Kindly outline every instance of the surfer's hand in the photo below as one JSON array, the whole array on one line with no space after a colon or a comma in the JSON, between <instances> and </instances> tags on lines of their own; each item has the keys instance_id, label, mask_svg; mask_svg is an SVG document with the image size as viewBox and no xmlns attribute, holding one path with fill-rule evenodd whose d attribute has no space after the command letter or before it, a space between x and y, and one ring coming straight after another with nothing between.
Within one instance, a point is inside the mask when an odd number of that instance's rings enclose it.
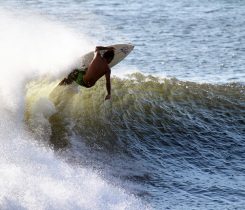
<instances>
[{"instance_id":1,"label":"surfer's hand","mask_svg":"<svg viewBox=\"0 0 245 210\"><path fill-rule=\"evenodd\" d=\"M105 98L105 100L111 99L111 95L109 93Z\"/></svg>"},{"instance_id":2,"label":"surfer's hand","mask_svg":"<svg viewBox=\"0 0 245 210\"><path fill-rule=\"evenodd\" d=\"M96 47L95 51L106 50L113 50L114 52L115 48L113 47L106 47L100 46L96 46Z\"/></svg>"}]
</instances>

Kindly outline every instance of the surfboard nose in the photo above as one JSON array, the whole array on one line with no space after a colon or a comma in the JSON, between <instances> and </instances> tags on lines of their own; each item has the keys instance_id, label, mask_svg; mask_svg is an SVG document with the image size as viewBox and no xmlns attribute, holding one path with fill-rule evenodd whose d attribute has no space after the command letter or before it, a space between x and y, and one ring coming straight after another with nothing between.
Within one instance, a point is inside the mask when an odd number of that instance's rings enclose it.
<instances>
[{"instance_id":1,"label":"surfboard nose","mask_svg":"<svg viewBox=\"0 0 245 210\"><path fill-rule=\"evenodd\" d=\"M134 49L134 45L130 44L124 44L123 46L123 43L120 49L120 51L124 53L126 55L127 55Z\"/></svg>"},{"instance_id":2,"label":"surfboard nose","mask_svg":"<svg viewBox=\"0 0 245 210\"><path fill-rule=\"evenodd\" d=\"M134 45L130 43L128 44L127 44L130 52L134 49Z\"/></svg>"}]
</instances>

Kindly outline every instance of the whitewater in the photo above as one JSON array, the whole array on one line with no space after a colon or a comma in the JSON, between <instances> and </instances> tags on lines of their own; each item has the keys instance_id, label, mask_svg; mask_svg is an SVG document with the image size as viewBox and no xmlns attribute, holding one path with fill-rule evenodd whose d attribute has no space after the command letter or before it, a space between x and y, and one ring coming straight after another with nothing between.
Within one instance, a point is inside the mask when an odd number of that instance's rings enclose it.
<instances>
[{"instance_id":1,"label":"whitewater","mask_svg":"<svg viewBox=\"0 0 245 210\"><path fill-rule=\"evenodd\" d=\"M57 156L52 149L51 149L34 136L27 127L24 121L26 86L28 82L45 77L54 80L58 78L67 71L79 56L93 47L86 38L79 37L69 29L62 25L48 20L37 15L15 12L11 12L1 9L0 28L1 26L0 44L1 72L0 91L1 99L0 140L1 138L0 151L1 156L0 163L0 209L115 209L142 208L141 202L133 196L128 194L122 189L110 183L99 176L97 171L78 165L67 164L64 158ZM50 110L50 106L46 109Z\"/></svg>"}]
</instances>

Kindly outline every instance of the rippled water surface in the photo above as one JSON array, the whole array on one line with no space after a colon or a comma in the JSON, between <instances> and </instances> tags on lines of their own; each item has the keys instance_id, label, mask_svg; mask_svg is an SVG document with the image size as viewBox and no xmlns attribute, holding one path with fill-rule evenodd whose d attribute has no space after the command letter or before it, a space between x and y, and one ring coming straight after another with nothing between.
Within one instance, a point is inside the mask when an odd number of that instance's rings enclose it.
<instances>
[{"instance_id":1,"label":"rippled water surface","mask_svg":"<svg viewBox=\"0 0 245 210\"><path fill-rule=\"evenodd\" d=\"M128 62L129 64L136 65L139 70L148 73L160 74L165 76L176 77L180 79L204 82L229 82L233 81L238 82L245 80L244 69L245 59L244 55L245 45L244 39L245 35L245 24L244 19L245 7L245 3L241 1L210 0L205 2L190 0L192 1L162 1L158 0L150 1L130 0L118 2L119 1L105 1L103 2L95 0L89 1L44 1L30 1L26 2L18 1L7 1L2 4L9 8L26 9L49 16L67 24L67 25L87 34L96 43L106 43L131 42L136 46L134 55Z\"/></svg>"}]
</instances>

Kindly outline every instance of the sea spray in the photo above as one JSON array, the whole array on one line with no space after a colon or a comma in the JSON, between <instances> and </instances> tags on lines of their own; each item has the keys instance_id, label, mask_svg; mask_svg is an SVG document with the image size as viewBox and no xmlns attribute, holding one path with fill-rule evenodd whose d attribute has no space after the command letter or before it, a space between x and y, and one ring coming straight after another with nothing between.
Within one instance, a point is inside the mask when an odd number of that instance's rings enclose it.
<instances>
[{"instance_id":1,"label":"sea spray","mask_svg":"<svg viewBox=\"0 0 245 210\"><path fill-rule=\"evenodd\" d=\"M44 137L42 135L38 137L28 128L23 120L24 109L26 108L25 98L26 84L31 81L47 76L50 78L59 78L64 75L82 53L88 49L89 44L67 28L61 25L36 16L22 14L18 12L11 12L1 9L0 28L5 30L1 30L0 39L0 63L1 67L0 90L1 101L0 110L1 115L0 124L0 186L1 190L0 195L0 209L128 209L146 208L141 205L140 201L122 190L109 184L101 178L93 171L88 168L84 168L80 165L74 165L70 164L63 159L56 156L52 149L42 142ZM53 106L46 98L36 97L37 101L30 110L30 114L42 121L40 125L48 125L46 120L55 110Z\"/></svg>"},{"instance_id":2,"label":"sea spray","mask_svg":"<svg viewBox=\"0 0 245 210\"><path fill-rule=\"evenodd\" d=\"M1 28L0 41L1 49L0 53L1 63L1 80L0 85L2 93L6 97L5 101L17 107L23 104L23 98L21 93L27 81L36 78L46 75L50 77L57 78L64 76L75 63L83 53L88 51L91 46L88 41L82 36L77 35L76 33L58 23L49 21L44 18L29 13L25 14L18 12L14 13L1 9L1 15L0 24Z\"/></svg>"}]
</instances>

